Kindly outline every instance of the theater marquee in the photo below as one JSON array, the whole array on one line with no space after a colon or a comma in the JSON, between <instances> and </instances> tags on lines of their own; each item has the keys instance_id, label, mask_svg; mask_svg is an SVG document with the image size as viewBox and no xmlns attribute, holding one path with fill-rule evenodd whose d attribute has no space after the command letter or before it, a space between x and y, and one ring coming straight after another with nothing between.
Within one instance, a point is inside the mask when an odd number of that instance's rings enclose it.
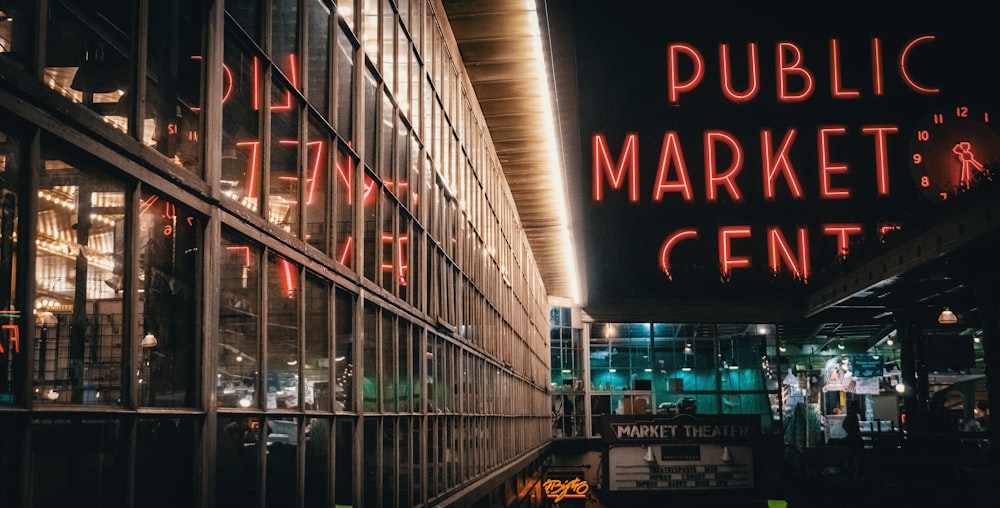
<instances>
[{"instance_id":1,"label":"theater marquee","mask_svg":"<svg viewBox=\"0 0 1000 508\"><path fill-rule=\"evenodd\" d=\"M609 491L698 490L752 488L754 484L754 457L752 441L760 435L759 417L744 415L684 415L638 418L621 415L605 415L603 421L604 435L609 447L608 451Z\"/></svg>"}]
</instances>

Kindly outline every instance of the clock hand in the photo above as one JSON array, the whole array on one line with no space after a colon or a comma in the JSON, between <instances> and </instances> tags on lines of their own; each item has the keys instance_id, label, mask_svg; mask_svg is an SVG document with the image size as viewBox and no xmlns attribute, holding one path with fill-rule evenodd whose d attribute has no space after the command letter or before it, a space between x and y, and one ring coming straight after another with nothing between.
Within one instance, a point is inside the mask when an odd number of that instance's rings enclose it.
<instances>
[{"instance_id":1,"label":"clock hand","mask_svg":"<svg viewBox=\"0 0 1000 508\"><path fill-rule=\"evenodd\" d=\"M953 146L952 152L956 154L961 164L961 172L959 181L959 185L965 187L971 186L971 170L970 166L974 167L979 171L983 170L983 165L976 160L971 148L971 143L967 141L961 141Z\"/></svg>"}]
</instances>

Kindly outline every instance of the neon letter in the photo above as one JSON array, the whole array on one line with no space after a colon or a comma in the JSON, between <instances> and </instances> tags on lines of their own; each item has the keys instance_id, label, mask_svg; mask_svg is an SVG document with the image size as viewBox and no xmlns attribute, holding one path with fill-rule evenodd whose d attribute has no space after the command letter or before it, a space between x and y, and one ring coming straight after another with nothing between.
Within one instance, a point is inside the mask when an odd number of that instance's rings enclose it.
<instances>
[{"instance_id":1,"label":"neon letter","mask_svg":"<svg viewBox=\"0 0 1000 508\"><path fill-rule=\"evenodd\" d=\"M723 131L710 130L705 132L704 150L705 156L706 192L708 201L713 202L717 200L716 188L721 184L725 186L731 198L737 202L742 201L742 195L734 180L742 168L743 157L742 148L736 139L730 134ZM733 157L729 166L721 175L716 172L716 161L715 144L716 140L720 140L730 147Z\"/></svg>"},{"instance_id":2,"label":"neon letter","mask_svg":"<svg viewBox=\"0 0 1000 508\"><path fill-rule=\"evenodd\" d=\"M809 98L814 91L814 80L810 72L802 66L802 49L793 42L782 42L777 45L777 76L778 94L777 98L779 102L800 102ZM787 77L791 74L799 76L803 81L802 90L792 95L788 90ZM786 59L786 54L790 54L791 60Z\"/></svg>"},{"instance_id":3,"label":"neon letter","mask_svg":"<svg viewBox=\"0 0 1000 508\"><path fill-rule=\"evenodd\" d=\"M940 92L940 88L929 88L921 85L914 81L910 75L908 69L908 59L911 50L920 44L934 40L936 36L930 35L926 35L915 38L906 45L900 53L899 60L899 72L905 84L915 91L922 94L936 94Z\"/></svg>"},{"instance_id":4,"label":"neon letter","mask_svg":"<svg viewBox=\"0 0 1000 508\"><path fill-rule=\"evenodd\" d=\"M670 254L672 250L680 241L688 239L696 239L698 236L698 231L695 229L682 229L676 231L667 238L661 246L659 257L660 268L665 274L668 280L672 280L672 275L670 271Z\"/></svg>"},{"instance_id":5,"label":"neon letter","mask_svg":"<svg viewBox=\"0 0 1000 508\"><path fill-rule=\"evenodd\" d=\"M751 236L751 228L748 226L730 226L719 228L719 258L723 276L729 275L732 268L750 267L750 258L747 256L733 256L730 242L731 238L746 238Z\"/></svg>"},{"instance_id":6,"label":"neon letter","mask_svg":"<svg viewBox=\"0 0 1000 508\"><path fill-rule=\"evenodd\" d=\"M898 132L898 127L894 126L869 126L867 127L862 127L862 132L866 134L873 134L875 138L875 148L877 183L878 191L879 195L890 195L888 169L887 134L894 134Z\"/></svg>"},{"instance_id":7,"label":"neon letter","mask_svg":"<svg viewBox=\"0 0 1000 508\"><path fill-rule=\"evenodd\" d=\"M246 197L251 198L255 197L255 186L257 178L258 162L259 141L251 141L247 142L239 142L235 145L239 147L250 146L251 148L251 159L249 163L247 180L246 185Z\"/></svg>"},{"instance_id":8,"label":"neon letter","mask_svg":"<svg viewBox=\"0 0 1000 508\"><path fill-rule=\"evenodd\" d=\"M788 156L788 152L798 131L793 128L787 131L776 154L772 152L772 136L770 130L761 130L761 145L764 179L764 195L766 199L775 199L775 182L779 174L783 174L793 196L799 199L803 198L803 192Z\"/></svg>"},{"instance_id":9,"label":"neon letter","mask_svg":"<svg viewBox=\"0 0 1000 508\"><path fill-rule=\"evenodd\" d=\"M629 180L629 199L633 202L639 202L638 157L638 135L630 132L626 137L623 149L617 165L612 165L605 140L602 134L594 135L592 144L593 158L593 196L595 201L601 201L603 197L603 187L601 183L602 173L606 173L613 188L617 189L621 188L627 169Z\"/></svg>"},{"instance_id":10,"label":"neon letter","mask_svg":"<svg viewBox=\"0 0 1000 508\"><path fill-rule=\"evenodd\" d=\"M703 58L697 50L692 46L681 43L677 43L668 45L668 97L670 103L678 103L680 92L687 92L697 87L704 75L704 62ZM677 58L682 53L690 57L693 65L693 72L689 79L683 82L679 81L678 74L679 72Z\"/></svg>"},{"instance_id":11,"label":"neon letter","mask_svg":"<svg viewBox=\"0 0 1000 508\"><path fill-rule=\"evenodd\" d=\"M881 44L879 38L872 38L872 74L874 95L879 96L883 95L884 85L882 70Z\"/></svg>"},{"instance_id":12,"label":"neon letter","mask_svg":"<svg viewBox=\"0 0 1000 508\"><path fill-rule=\"evenodd\" d=\"M747 88L740 92L735 91L732 84L731 66L728 45L726 44L720 44L720 54L721 86L724 95L734 102L745 102L754 98L759 90L759 72L757 50L757 43L749 43L747 47L748 59L748 81Z\"/></svg>"},{"instance_id":13,"label":"neon letter","mask_svg":"<svg viewBox=\"0 0 1000 508\"><path fill-rule=\"evenodd\" d=\"M660 201L665 192L681 192L685 201L693 201L693 195L682 153L677 137L676 131L667 131L664 137L656 180L657 184L653 196L653 201ZM678 178L674 181L667 181L666 178L671 160L677 168Z\"/></svg>"},{"instance_id":14,"label":"neon letter","mask_svg":"<svg viewBox=\"0 0 1000 508\"><path fill-rule=\"evenodd\" d=\"M831 82L831 93L833 98L856 98L860 96L860 92L855 89L841 89L841 74L840 70L841 66L839 50L839 41L834 38L830 40L830 60Z\"/></svg>"},{"instance_id":15,"label":"neon letter","mask_svg":"<svg viewBox=\"0 0 1000 508\"><path fill-rule=\"evenodd\" d=\"M837 249L839 257L847 254L849 249L850 236L854 234L860 234L862 231L862 226L855 224L829 224L823 226L823 233L829 235L837 236Z\"/></svg>"},{"instance_id":16,"label":"neon letter","mask_svg":"<svg viewBox=\"0 0 1000 508\"><path fill-rule=\"evenodd\" d=\"M820 196L826 198L851 198L851 193L849 189L833 189L830 178L832 173L847 173L849 170L847 164L840 163L836 164L829 161L829 152L828 139L830 135L835 134L843 135L847 129L843 127L826 127L819 129L819 141Z\"/></svg>"},{"instance_id":17,"label":"neon letter","mask_svg":"<svg viewBox=\"0 0 1000 508\"><path fill-rule=\"evenodd\" d=\"M804 281L808 279L809 273L809 255L807 230L803 227L797 228L798 252L798 262L792 254L790 246L779 228L772 227L768 229L768 246L770 269L777 274L780 270L780 263L783 259L785 264L792 272L795 278Z\"/></svg>"}]
</instances>

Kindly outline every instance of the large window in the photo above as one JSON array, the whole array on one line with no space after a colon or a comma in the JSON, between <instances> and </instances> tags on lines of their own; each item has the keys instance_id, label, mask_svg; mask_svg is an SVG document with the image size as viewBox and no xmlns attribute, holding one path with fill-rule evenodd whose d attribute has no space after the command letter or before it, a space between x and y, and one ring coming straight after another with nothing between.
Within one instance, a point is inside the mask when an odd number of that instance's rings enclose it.
<instances>
[{"instance_id":1,"label":"large window","mask_svg":"<svg viewBox=\"0 0 1000 508\"><path fill-rule=\"evenodd\" d=\"M144 192L139 206L138 269L139 291L136 292L141 310L140 368L139 372L140 404L147 406L195 407L197 403L196 378L196 359L199 353L200 280L198 276L201 268L199 257L200 221L192 211L160 194L152 192Z\"/></svg>"},{"instance_id":2,"label":"large window","mask_svg":"<svg viewBox=\"0 0 1000 508\"><path fill-rule=\"evenodd\" d=\"M231 76L232 87L227 87L223 100L222 168L221 186L223 194L240 205L252 211L258 211L261 189L262 157L260 114L261 104L261 64L259 59L238 42L232 30L228 30L225 47L225 61L226 77Z\"/></svg>"},{"instance_id":3,"label":"large window","mask_svg":"<svg viewBox=\"0 0 1000 508\"><path fill-rule=\"evenodd\" d=\"M146 78L146 105L141 126L141 139L181 167L200 173L202 158L202 133L201 124L203 60L204 55L202 35L203 4L196 0L178 0L178 2L149 2L149 42ZM233 84L227 67L224 71L224 94ZM130 104L133 94L126 94L123 100Z\"/></svg>"},{"instance_id":4,"label":"large window","mask_svg":"<svg viewBox=\"0 0 1000 508\"><path fill-rule=\"evenodd\" d=\"M126 238L126 183L116 177L110 168L94 163L47 140L42 149L43 163L38 166L38 200L35 267L37 339L35 343L34 390L36 403L65 403L118 406L127 403L127 394L123 392L123 374L129 355L122 350L128 336L123 309L124 289L129 287L122 278Z\"/></svg>"},{"instance_id":5,"label":"large window","mask_svg":"<svg viewBox=\"0 0 1000 508\"><path fill-rule=\"evenodd\" d=\"M221 247L221 266L218 345L217 402L221 407L258 407L258 381L260 374L260 329L261 323L260 308L260 251L258 247L246 240L230 234L224 234Z\"/></svg>"},{"instance_id":6,"label":"large window","mask_svg":"<svg viewBox=\"0 0 1000 508\"><path fill-rule=\"evenodd\" d=\"M18 265L16 257L18 216L18 203L24 198L19 191L20 187L19 183L21 154L19 138L0 131L0 309L6 309L10 312L0 334L0 406L16 405L17 401L15 385L19 382L15 374L30 343L21 339L21 329L18 318L29 309L19 308L16 299L16 269Z\"/></svg>"},{"instance_id":7,"label":"large window","mask_svg":"<svg viewBox=\"0 0 1000 508\"><path fill-rule=\"evenodd\" d=\"M760 414L765 430L777 417L776 359L770 358L768 344L774 344L773 327L760 328L752 324L593 323L590 336L590 383L592 412L595 416L601 414L674 414L680 412L696 412L702 414Z\"/></svg>"},{"instance_id":8,"label":"large window","mask_svg":"<svg viewBox=\"0 0 1000 508\"><path fill-rule=\"evenodd\" d=\"M122 0L95 3L83 0L55 0L49 3L47 34L43 81L49 86L74 102L83 104L101 116L104 120L123 132L129 132L129 111L132 94L127 93L134 85L130 77L131 50L133 42L132 27L132 9L136 3Z\"/></svg>"}]
</instances>

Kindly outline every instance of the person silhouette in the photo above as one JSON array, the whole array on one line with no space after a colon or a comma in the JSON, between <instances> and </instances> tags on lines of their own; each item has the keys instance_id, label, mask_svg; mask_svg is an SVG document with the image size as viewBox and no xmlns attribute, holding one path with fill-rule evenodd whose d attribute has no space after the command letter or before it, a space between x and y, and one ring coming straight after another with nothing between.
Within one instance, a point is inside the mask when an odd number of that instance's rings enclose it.
<instances>
[{"instance_id":1,"label":"person silhouette","mask_svg":"<svg viewBox=\"0 0 1000 508\"><path fill-rule=\"evenodd\" d=\"M848 405L847 412L842 422L842 426L846 434L847 455L846 470L849 479L856 480L860 478L859 471L859 459L860 453L863 447L863 442L860 430L860 404L857 400L853 400Z\"/></svg>"}]
</instances>

